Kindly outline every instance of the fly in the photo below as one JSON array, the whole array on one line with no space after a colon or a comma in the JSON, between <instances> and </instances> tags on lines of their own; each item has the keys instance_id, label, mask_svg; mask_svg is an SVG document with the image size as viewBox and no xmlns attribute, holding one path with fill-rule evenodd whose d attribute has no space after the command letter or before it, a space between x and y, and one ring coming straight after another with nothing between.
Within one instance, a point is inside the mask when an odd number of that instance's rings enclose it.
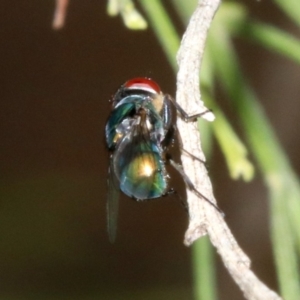
<instances>
[{"instance_id":1,"label":"fly","mask_svg":"<svg viewBox=\"0 0 300 300\"><path fill-rule=\"evenodd\" d=\"M118 204L120 191L137 201L143 201L161 197L168 193L168 175L165 166L166 159L180 173L189 189L193 190L196 194L208 202L220 211L218 207L196 190L180 165L169 158L167 154L167 150L175 127L172 121L171 105L173 104L184 120L188 121L196 118L204 114L188 116L182 108L169 96L162 93L157 83L151 79L145 78L134 78L124 83L117 91L112 99L112 104L113 108L106 125L105 132L107 146L110 152L109 174L108 183L107 216L107 221L109 238L112 243L115 240L117 225Z\"/></svg>"}]
</instances>

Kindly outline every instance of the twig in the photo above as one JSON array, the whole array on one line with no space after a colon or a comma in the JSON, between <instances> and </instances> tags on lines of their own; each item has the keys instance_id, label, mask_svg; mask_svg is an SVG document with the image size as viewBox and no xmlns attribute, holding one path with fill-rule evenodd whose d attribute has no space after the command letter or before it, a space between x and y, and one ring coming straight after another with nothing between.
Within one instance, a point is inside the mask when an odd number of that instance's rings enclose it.
<instances>
[{"instance_id":1,"label":"twig","mask_svg":"<svg viewBox=\"0 0 300 300\"><path fill-rule=\"evenodd\" d=\"M57 29L55 30L61 29L64 25L67 9L69 2L69 0L56 0L56 4L53 21L52 24L53 29Z\"/></svg>"},{"instance_id":2,"label":"twig","mask_svg":"<svg viewBox=\"0 0 300 300\"><path fill-rule=\"evenodd\" d=\"M265 286L250 269L250 260L237 243L235 239L220 213L211 205L205 201L200 201L196 194L187 190L189 210L189 225L185 235L184 245L190 245L196 240L204 235L208 234L212 243L216 248L222 259L225 266L235 281L243 292L246 299L257 300L278 300L282 298ZM215 13L220 3L220 0L204 0L200 1L190 21L181 43L177 58L179 69L177 76L177 93L176 98L178 103L191 114L207 110L200 98L199 79L199 73L204 50L207 33ZM194 183L197 190L198 190L209 199L214 202L216 201L213 195L212 186L204 165L197 161L193 160L182 153L182 164L186 173ZM178 129L181 135L183 143L186 149L201 159L205 160L203 152L200 146L200 136L195 124L187 123L178 118ZM210 120L212 116L208 114L203 116Z\"/></svg>"}]
</instances>

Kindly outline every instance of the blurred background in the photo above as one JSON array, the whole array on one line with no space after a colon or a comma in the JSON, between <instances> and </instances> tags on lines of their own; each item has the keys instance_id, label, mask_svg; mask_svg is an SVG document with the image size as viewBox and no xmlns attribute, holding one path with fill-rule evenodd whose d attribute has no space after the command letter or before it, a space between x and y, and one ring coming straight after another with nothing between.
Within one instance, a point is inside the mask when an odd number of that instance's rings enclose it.
<instances>
[{"instance_id":1,"label":"blurred background","mask_svg":"<svg viewBox=\"0 0 300 300\"><path fill-rule=\"evenodd\" d=\"M138 76L149 76L156 80L165 92L175 95L175 77L152 31L131 31L125 28L120 17L111 18L106 15L106 1L92 0L84 1L70 0L65 28L55 32L51 27L55 1L0 1L1 18L0 79L1 84L0 117L0 299L193 299L191 250L183 245L183 238L188 222L187 214L172 196L145 203L137 203L123 196L121 200L117 241L113 245L108 242L105 211L108 156L104 141L104 126L110 111L109 99L123 81ZM258 173L252 183L234 182L230 179L222 155L216 145L209 164L209 171L219 205L226 214L226 220L243 249L251 258L254 271L270 288L277 289L269 235L267 192ZM243 69L260 98L281 142L298 174L300 170L299 143L299 126L300 68L289 61L257 46L236 41ZM281 27L299 36L295 26L269 2L249 2L253 16ZM242 295L216 255L217 260L219 299L242 299ZM177 190L184 196L184 185L181 181ZM183 25L177 27L183 32Z\"/></svg>"}]
</instances>

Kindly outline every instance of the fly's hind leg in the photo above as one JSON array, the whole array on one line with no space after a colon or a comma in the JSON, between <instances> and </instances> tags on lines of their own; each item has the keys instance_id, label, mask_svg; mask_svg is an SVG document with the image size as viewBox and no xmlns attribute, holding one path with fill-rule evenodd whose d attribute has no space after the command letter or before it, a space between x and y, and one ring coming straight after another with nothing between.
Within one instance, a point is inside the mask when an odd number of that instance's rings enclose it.
<instances>
[{"instance_id":1,"label":"fly's hind leg","mask_svg":"<svg viewBox=\"0 0 300 300\"><path fill-rule=\"evenodd\" d=\"M186 203L183 199L177 192L174 188L170 188L163 196L167 196L174 195L176 196L176 200L178 200L180 205L182 206L186 213L188 213L188 207Z\"/></svg>"},{"instance_id":2,"label":"fly's hind leg","mask_svg":"<svg viewBox=\"0 0 300 300\"><path fill-rule=\"evenodd\" d=\"M203 199L211 205L224 217L224 214L222 210L214 203L201 193L197 190L192 182L184 171L182 166L170 158L168 160L174 169L176 169L179 173L180 174L189 190L193 191L197 196Z\"/></svg>"},{"instance_id":3,"label":"fly's hind leg","mask_svg":"<svg viewBox=\"0 0 300 300\"><path fill-rule=\"evenodd\" d=\"M183 148L183 144L181 136L178 130L177 131L177 126L175 125L173 125L173 129L175 133L176 131L176 138L177 138L180 150L189 156L194 160L196 160L200 162L206 166L206 162L203 160L197 157L188 151Z\"/></svg>"}]
</instances>

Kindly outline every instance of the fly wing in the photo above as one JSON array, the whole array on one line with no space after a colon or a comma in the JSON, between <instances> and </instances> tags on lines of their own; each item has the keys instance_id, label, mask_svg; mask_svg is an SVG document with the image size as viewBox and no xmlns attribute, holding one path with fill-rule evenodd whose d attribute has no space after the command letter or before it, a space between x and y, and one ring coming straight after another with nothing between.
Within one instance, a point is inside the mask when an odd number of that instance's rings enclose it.
<instances>
[{"instance_id":1,"label":"fly wing","mask_svg":"<svg viewBox=\"0 0 300 300\"><path fill-rule=\"evenodd\" d=\"M111 157L110 160L109 172L108 185L107 211L107 228L110 242L112 243L115 241L117 228L118 209L119 207L119 194L120 192L118 186L118 181L114 173L113 164L113 157Z\"/></svg>"}]
</instances>

